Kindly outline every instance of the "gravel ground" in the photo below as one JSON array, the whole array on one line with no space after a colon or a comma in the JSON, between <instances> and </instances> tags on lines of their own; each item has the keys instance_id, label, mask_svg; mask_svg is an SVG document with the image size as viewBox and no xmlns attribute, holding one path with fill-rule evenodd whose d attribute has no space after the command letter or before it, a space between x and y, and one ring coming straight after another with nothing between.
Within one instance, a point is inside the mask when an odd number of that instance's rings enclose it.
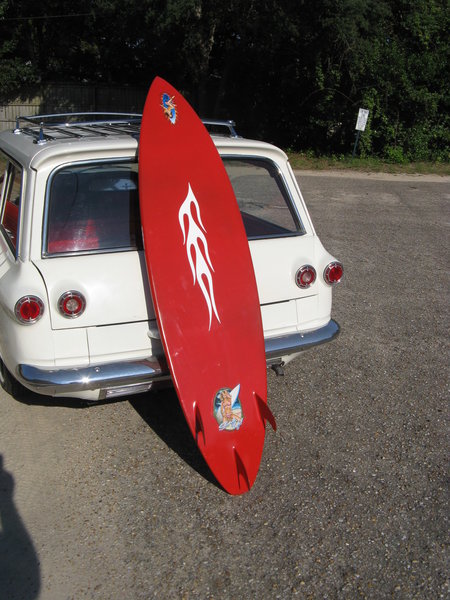
<instances>
[{"instance_id":1,"label":"gravel ground","mask_svg":"<svg viewBox=\"0 0 450 600\"><path fill-rule=\"evenodd\" d=\"M446 407L448 395L448 234L450 187L448 178L351 177L297 174L320 239L345 265L345 280L335 293L333 315L343 328L337 341L307 353L287 367L284 378L269 372L269 401L278 423L278 432L268 429L260 472L252 491L241 497L230 497L216 486L191 438L172 390L127 401L85 407L75 404L52 405L33 395L19 403L0 391L0 599L112 599L266 599L447 598L447 468Z\"/></svg>"}]
</instances>

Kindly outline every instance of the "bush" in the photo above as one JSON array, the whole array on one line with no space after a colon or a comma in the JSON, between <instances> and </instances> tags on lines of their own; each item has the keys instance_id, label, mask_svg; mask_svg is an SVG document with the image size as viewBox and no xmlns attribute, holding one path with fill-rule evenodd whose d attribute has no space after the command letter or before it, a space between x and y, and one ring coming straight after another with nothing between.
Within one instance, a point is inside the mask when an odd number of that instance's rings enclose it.
<instances>
[{"instance_id":1,"label":"bush","mask_svg":"<svg viewBox=\"0 0 450 600\"><path fill-rule=\"evenodd\" d=\"M405 156L401 147L386 146L384 150L384 157L386 161L391 163L398 164L405 164L409 161Z\"/></svg>"}]
</instances>

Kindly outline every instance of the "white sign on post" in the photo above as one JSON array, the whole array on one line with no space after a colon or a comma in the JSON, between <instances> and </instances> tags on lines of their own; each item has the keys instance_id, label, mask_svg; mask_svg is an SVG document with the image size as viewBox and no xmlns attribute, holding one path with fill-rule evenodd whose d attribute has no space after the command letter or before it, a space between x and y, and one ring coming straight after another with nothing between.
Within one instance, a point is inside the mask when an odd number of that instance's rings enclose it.
<instances>
[{"instance_id":1,"label":"white sign on post","mask_svg":"<svg viewBox=\"0 0 450 600\"><path fill-rule=\"evenodd\" d=\"M356 126L355 129L359 131L364 131L367 123L369 112L369 110L361 108L359 110Z\"/></svg>"}]
</instances>

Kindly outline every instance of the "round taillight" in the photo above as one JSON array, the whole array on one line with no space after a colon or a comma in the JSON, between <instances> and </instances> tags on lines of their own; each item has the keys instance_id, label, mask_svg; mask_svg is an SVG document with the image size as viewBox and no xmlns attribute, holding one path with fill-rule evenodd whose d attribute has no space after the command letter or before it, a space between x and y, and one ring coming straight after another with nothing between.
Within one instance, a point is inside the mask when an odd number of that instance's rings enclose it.
<instances>
[{"instance_id":1,"label":"round taillight","mask_svg":"<svg viewBox=\"0 0 450 600\"><path fill-rule=\"evenodd\" d=\"M310 265L304 265L297 271L295 279L298 286L303 289L309 288L316 280L316 272L314 268Z\"/></svg>"},{"instance_id":2,"label":"round taillight","mask_svg":"<svg viewBox=\"0 0 450 600\"><path fill-rule=\"evenodd\" d=\"M58 307L61 314L66 317L71 318L75 318L81 315L84 311L86 304L85 298L80 292L76 291L68 291L61 295L58 302Z\"/></svg>"},{"instance_id":3,"label":"round taillight","mask_svg":"<svg viewBox=\"0 0 450 600\"><path fill-rule=\"evenodd\" d=\"M327 266L324 271L324 279L327 284L331 285L335 285L340 282L343 275L343 266L339 261L334 261Z\"/></svg>"},{"instance_id":4,"label":"round taillight","mask_svg":"<svg viewBox=\"0 0 450 600\"><path fill-rule=\"evenodd\" d=\"M44 311L44 304L38 297L30 295L21 298L16 302L15 309L15 314L20 323L27 324L33 324L41 317Z\"/></svg>"}]
</instances>

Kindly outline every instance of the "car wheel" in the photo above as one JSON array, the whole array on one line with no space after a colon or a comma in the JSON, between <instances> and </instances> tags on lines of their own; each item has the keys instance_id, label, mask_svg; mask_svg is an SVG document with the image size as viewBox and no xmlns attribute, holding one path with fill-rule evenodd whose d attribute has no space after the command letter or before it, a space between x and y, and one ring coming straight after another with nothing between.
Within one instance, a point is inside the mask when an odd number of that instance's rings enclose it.
<instances>
[{"instance_id":1,"label":"car wheel","mask_svg":"<svg viewBox=\"0 0 450 600\"><path fill-rule=\"evenodd\" d=\"M0 358L0 383L2 388L10 395L14 398L20 398L23 394L25 388L13 377L4 364Z\"/></svg>"}]
</instances>

